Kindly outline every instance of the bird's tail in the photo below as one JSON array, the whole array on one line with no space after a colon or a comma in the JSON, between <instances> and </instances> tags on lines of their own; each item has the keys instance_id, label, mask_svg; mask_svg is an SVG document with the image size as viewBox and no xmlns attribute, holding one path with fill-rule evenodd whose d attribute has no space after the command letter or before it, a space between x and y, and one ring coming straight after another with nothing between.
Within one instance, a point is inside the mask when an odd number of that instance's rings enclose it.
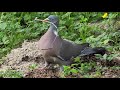
<instances>
[{"instance_id":1,"label":"bird's tail","mask_svg":"<svg viewBox=\"0 0 120 90\"><path fill-rule=\"evenodd\" d=\"M104 55L106 53L106 49L103 47L96 47L94 48L89 47L85 48L84 50L82 50L80 55L78 56L86 56L90 55L99 54Z\"/></svg>"}]
</instances>

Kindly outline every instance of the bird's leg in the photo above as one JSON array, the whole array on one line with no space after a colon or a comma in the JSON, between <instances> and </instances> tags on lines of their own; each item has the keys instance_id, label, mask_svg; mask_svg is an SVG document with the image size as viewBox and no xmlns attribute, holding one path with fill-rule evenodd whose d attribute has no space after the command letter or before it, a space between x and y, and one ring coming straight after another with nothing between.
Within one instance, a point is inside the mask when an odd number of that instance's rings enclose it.
<instances>
[{"instance_id":1,"label":"bird's leg","mask_svg":"<svg viewBox=\"0 0 120 90\"><path fill-rule=\"evenodd\" d=\"M43 70L48 66L48 65L47 61L45 59L45 63L43 67L38 69Z\"/></svg>"},{"instance_id":2,"label":"bird's leg","mask_svg":"<svg viewBox=\"0 0 120 90\"><path fill-rule=\"evenodd\" d=\"M64 70L63 66L60 66L60 72L64 71Z\"/></svg>"},{"instance_id":3,"label":"bird's leg","mask_svg":"<svg viewBox=\"0 0 120 90\"><path fill-rule=\"evenodd\" d=\"M64 74L64 69L62 65L60 65L59 70L58 76L59 75L61 77L65 77Z\"/></svg>"},{"instance_id":4,"label":"bird's leg","mask_svg":"<svg viewBox=\"0 0 120 90\"><path fill-rule=\"evenodd\" d=\"M57 56L57 58L63 61L65 61L61 56Z\"/></svg>"}]
</instances>

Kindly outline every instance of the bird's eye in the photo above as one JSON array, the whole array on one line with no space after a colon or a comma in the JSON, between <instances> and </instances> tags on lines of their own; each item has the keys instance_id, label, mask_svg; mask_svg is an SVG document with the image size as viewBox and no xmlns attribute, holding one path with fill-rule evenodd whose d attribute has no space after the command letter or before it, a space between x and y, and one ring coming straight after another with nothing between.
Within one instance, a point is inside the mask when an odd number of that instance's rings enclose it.
<instances>
[{"instance_id":1,"label":"bird's eye","mask_svg":"<svg viewBox=\"0 0 120 90\"><path fill-rule=\"evenodd\" d=\"M51 18L52 21L55 19Z\"/></svg>"}]
</instances>

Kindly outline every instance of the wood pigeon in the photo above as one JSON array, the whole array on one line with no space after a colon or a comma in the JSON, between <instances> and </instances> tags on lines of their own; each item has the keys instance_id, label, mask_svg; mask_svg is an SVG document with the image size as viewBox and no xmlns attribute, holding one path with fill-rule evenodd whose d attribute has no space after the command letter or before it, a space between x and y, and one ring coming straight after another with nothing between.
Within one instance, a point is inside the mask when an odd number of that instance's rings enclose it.
<instances>
[{"instance_id":1,"label":"wood pigeon","mask_svg":"<svg viewBox=\"0 0 120 90\"><path fill-rule=\"evenodd\" d=\"M42 36L38 42L38 46L41 51L46 62L46 66L48 62L49 63L53 63L61 65L68 65L72 64L73 60L71 60L72 57L83 56L94 54L102 54L102 56L105 52L105 48L99 47L93 48L89 47L89 43L77 44L72 41L66 40L67 39L63 39L58 35L58 31L59 19L58 17L54 15L50 15L49 17L43 20L39 20L41 21L50 23L50 26L46 33ZM38 20L37 18L36 20Z\"/></svg>"}]
</instances>

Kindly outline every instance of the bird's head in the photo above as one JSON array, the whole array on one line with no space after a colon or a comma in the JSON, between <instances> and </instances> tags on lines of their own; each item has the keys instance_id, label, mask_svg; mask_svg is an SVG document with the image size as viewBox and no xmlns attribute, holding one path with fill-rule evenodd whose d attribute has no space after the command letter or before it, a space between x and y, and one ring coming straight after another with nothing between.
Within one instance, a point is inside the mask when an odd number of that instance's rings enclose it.
<instances>
[{"instance_id":1,"label":"bird's head","mask_svg":"<svg viewBox=\"0 0 120 90\"><path fill-rule=\"evenodd\" d=\"M46 22L48 22L55 25L57 28L59 23L59 18L58 17L54 15L50 15L49 17L41 21Z\"/></svg>"}]
</instances>

